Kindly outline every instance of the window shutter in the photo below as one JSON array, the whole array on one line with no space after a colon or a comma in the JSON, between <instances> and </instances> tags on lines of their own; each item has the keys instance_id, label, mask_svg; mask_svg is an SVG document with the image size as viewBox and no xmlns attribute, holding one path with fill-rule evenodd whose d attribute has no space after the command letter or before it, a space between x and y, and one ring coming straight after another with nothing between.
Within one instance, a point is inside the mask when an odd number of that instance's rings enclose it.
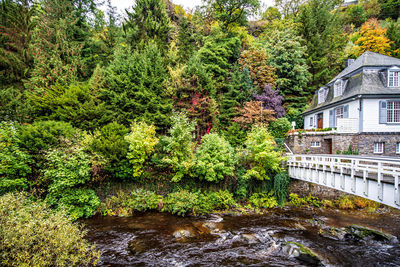
<instances>
[{"instance_id":1,"label":"window shutter","mask_svg":"<svg viewBox=\"0 0 400 267\"><path fill-rule=\"evenodd\" d=\"M349 109L349 105L345 105L343 109L343 118L349 118L349 114L348 109Z\"/></svg>"},{"instance_id":2,"label":"window shutter","mask_svg":"<svg viewBox=\"0 0 400 267\"><path fill-rule=\"evenodd\" d=\"M387 123L387 102L385 101L379 101L379 123Z\"/></svg>"},{"instance_id":3,"label":"window shutter","mask_svg":"<svg viewBox=\"0 0 400 267\"><path fill-rule=\"evenodd\" d=\"M314 128L318 127L317 126L317 115L314 115L314 121L313 119L314 123Z\"/></svg>"},{"instance_id":4,"label":"window shutter","mask_svg":"<svg viewBox=\"0 0 400 267\"><path fill-rule=\"evenodd\" d=\"M334 111L333 109L329 111L329 127L332 128L334 127Z\"/></svg>"}]
</instances>

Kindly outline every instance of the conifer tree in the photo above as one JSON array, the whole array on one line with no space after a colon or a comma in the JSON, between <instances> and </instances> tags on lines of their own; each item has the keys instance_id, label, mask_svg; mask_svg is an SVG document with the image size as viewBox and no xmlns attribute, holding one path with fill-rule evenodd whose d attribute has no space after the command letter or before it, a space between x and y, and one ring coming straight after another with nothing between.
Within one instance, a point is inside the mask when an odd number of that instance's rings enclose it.
<instances>
[{"instance_id":1,"label":"conifer tree","mask_svg":"<svg viewBox=\"0 0 400 267\"><path fill-rule=\"evenodd\" d=\"M332 11L337 2L331 0L310 0L301 10L299 14L296 18L296 22L299 22L299 32L305 41L307 49L307 65L312 76L307 89L310 95L318 88L326 84L335 74L339 73L344 61L344 48L346 44L346 38L342 29L341 23L336 11Z\"/></svg>"},{"instance_id":2,"label":"conifer tree","mask_svg":"<svg viewBox=\"0 0 400 267\"><path fill-rule=\"evenodd\" d=\"M195 40L193 34L194 34L192 26L186 18L185 16L182 16L179 24L179 28L177 40L178 50L178 58L180 62L186 62L193 54L195 47Z\"/></svg>"},{"instance_id":3,"label":"conifer tree","mask_svg":"<svg viewBox=\"0 0 400 267\"><path fill-rule=\"evenodd\" d=\"M309 96L306 89L309 80L311 76L308 70L306 59L306 47L302 45L304 41L300 36L296 35L295 28L295 24L289 21L285 23L278 22L265 32L264 36L261 40L261 43L269 55L267 62L276 69L277 78L276 81L276 86L284 97L285 108L301 108Z\"/></svg>"},{"instance_id":4,"label":"conifer tree","mask_svg":"<svg viewBox=\"0 0 400 267\"><path fill-rule=\"evenodd\" d=\"M239 66L235 65L230 79L230 83L227 84L228 92L224 94L221 102L220 109L220 113L219 120L222 125L226 127L230 125L234 117L238 116L239 113L236 108L251 100L253 95L254 91L253 83L250 77L249 71L246 67L241 71Z\"/></svg>"},{"instance_id":5,"label":"conifer tree","mask_svg":"<svg viewBox=\"0 0 400 267\"><path fill-rule=\"evenodd\" d=\"M134 46L141 42L146 43L153 39L163 51L167 46L169 37L169 33L171 29L170 24L170 20L166 11L166 8L163 0L137 0L132 12L126 10L127 18L123 26L125 32L129 43Z\"/></svg>"},{"instance_id":6,"label":"conifer tree","mask_svg":"<svg viewBox=\"0 0 400 267\"><path fill-rule=\"evenodd\" d=\"M15 1L11 0L4 0L0 2L0 84L3 85L18 82L27 76L27 70L31 63L31 58L28 52L29 44L35 24L34 23L33 18L36 14L36 7L32 4L31 0L19 0Z\"/></svg>"},{"instance_id":7,"label":"conifer tree","mask_svg":"<svg viewBox=\"0 0 400 267\"><path fill-rule=\"evenodd\" d=\"M167 71L160 50L155 43L151 42L142 49L133 51L129 48L118 48L112 61L107 69L107 82L110 85L101 92L102 98L107 103L109 108L113 113L116 121L127 126L137 119L141 119L149 123L154 123L159 131L167 128L169 124L169 116L171 112L172 104L171 98L167 96L164 84L167 78Z\"/></svg>"}]
</instances>

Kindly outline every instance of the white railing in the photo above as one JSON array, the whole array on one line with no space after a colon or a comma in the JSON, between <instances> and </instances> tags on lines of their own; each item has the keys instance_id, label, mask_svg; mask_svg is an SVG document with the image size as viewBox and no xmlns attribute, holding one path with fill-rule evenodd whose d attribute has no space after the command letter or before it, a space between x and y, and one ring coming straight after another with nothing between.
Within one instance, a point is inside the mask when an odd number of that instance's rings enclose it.
<instances>
[{"instance_id":1,"label":"white railing","mask_svg":"<svg viewBox=\"0 0 400 267\"><path fill-rule=\"evenodd\" d=\"M399 187L400 167L400 158L388 158L384 157L380 158L373 157L322 155L289 155L287 163L290 177L319 184L325 186L370 199L400 209Z\"/></svg>"}]
</instances>

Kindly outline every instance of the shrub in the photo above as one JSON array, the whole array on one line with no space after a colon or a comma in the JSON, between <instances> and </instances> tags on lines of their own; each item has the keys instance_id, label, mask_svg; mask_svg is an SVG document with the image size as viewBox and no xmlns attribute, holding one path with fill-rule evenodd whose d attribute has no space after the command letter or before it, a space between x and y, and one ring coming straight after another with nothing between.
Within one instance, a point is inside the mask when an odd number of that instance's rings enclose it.
<instances>
[{"instance_id":1,"label":"shrub","mask_svg":"<svg viewBox=\"0 0 400 267\"><path fill-rule=\"evenodd\" d=\"M193 132L195 128L194 123L190 122L186 115L182 113L175 113L172 117L172 127L168 131L168 136L163 137L161 141L163 145L161 149L161 162L173 171L174 174L172 178L172 182L178 182L186 175L191 176L191 171L194 164L194 157L193 150L195 145L193 141L194 137Z\"/></svg>"},{"instance_id":2,"label":"shrub","mask_svg":"<svg viewBox=\"0 0 400 267\"><path fill-rule=\"evenodd\" d=\"M84 238L86 232L61 211L53 211L42 201L32 201L23 193L7 194L0 198L0 265L5 266L80 266L95 265L99 262L100 252L95 249L95 246L89 244Z\"/></svg>"},{"instance_id":3,"label":"shrub","mask_svg":"<svg viewBox=\"0 0 400 267\"><path fill-rule=\"evenodd\" d=\"M136 122L132 124L131 129L132 132L127 136L125 138L129 145L129 150L127 156L130 162L133 166L133 177L138 177L142 175L143 171L143 167L145 163L149 158L154 151L155 147L159 140L156 136L156 130L154 125L148 125L144 122Z\"/></svg>"},{"instance_id":4,"label":"shrub","mask_svg":"<svg viewBox=\"0 0 400 267\"><path fill-rule=\"evenodd\" d=\"M195 173L200 179L205 179L206 181L217 182L223 180L227 176L233 176L236 162L236 158L232 146L222 137L214 133L205 135L202 139L202 143L195 153L196 158L196 162Z\"/></svg>"},{"instance_id":5,"label":"shrub","mask_svg":"<svg viewBox=\"0 0 400 267\"><path fill-rule=\"evenodd\" d=\"M212 210L223 210L236 207L238 205L236 201L234 199L232 194L226 190L220 190L216 192L209 192L204 194L207 199L207 203L208 201L212 207Z\"/></svg>"},{"instance_id":6,"label":"shrub","mask_svg":"<svg viewBox=\"0 0 400 267\"><path fill-rule=\"evenodd\" d=\"M280 118L275 121L273 121L268 125L268 129L272 136L276 138L285 138L286 135L288 131L292 128L291 124L287 118L285 117L281 118Z\"/></svg>"},{"instance_id":7,"label":"shrub","mask_svg":"<svg viewBox=\"0 0 400 267\"><path fill-rule=\"evenodd\" d=\"M66 150L60 149L56 149L48 152L46 157L47 161L46 169L44 172L44 180L50 183L46 200L50 204L55 207L64 207L67 211L74 219L91 216L99 204L99 200L94 191L89 189L83 188L91 179L91 159L89 155L85 153L81 147L77 146L72 146Z\"/></svg>"},{"instance_id":8,"label":"shrub","mask_svg":"<svg viewBox=\"0 0 400 267\"><path fill-rule=\"evenodd\" d=\"M127 159L129 144L125 138L129 131L129 129L122 125L115 122L111 122L113 123L108 124L103 127L97 132L94 135L91 139L89 145L89 149L94 152L102 156L108 162L107 170L115 176L119 178L131 177L131 167Z\"/></svg>"},{"instance_id":9,"label":"shrub","mask_svg":"<svg viewBox=\"0 0 400 267\"><path fill-rule=\"evenodd\" d=\"M277 200L279 205L282 206L284 203L286 199L288 191L290 180L290 178L287 172L282 172L274 176L274 185L273 187L275 196Z\"/></svg>"},{"instance_id":10,"label":"shrub","mask_svg":"<svg viewBox=\"0 0 400 267\"><path fill-rule=\"evenodd\" d=\"M196 210L198 211L197 207L198 209L199 198L198 194L190 192L186 190L180 190L180 191L168 194L166 198L165 198L163 210L173 214L176 214L180 216L184 216L188 214L188 213L192 213L196 214Z\"/></svg>"},{"instance_id":11,"label":"shrub","mask_svg":"<svg viewBox=\"0 0 400 267\"><path fill-rule=\"evenodd\" d=\"M269 174L281 171L280 164L284 159L279 152L275 151L276 145L274 139L268 132L267 128L260 126L254 126L252 130L248 134L245 143L247 155L247 160L250 167L244 176L244 178L248 179L253 177L260 180L270 180Z\"/></svg>"},{"instance_id":12,"label":"shrub","mask_svg":"<svg viewBox=\"0 0 400 267\"><path fill-rule=\"evenodd\" d=\"M130 209L140 211L153 210L157 209L162 202L163 198L161 195L157 195L156 193L144 190L140 190L133 191L129 199L127 205Z\"/></svg>"},{"instance_id":13,"label":"shrub","mask_svg":"<svg viewBox=\"0 0 400 267\"><path fill-rule=\"evenodd\" d=\"M336 202L339 209L354 209L355 207L353 202L351 198L346 195L344 195L340 197Z\"/></svg>"},{"instance_id":14,"label":"shrub","mask_svg":"<svg viewBox=\"0 0 400 267\"><path fill-rule=\"evenodd\" d=\"M76 132L72 125L66 122L56 121L35 121L34 123L26 125L20 127L19 136L21 146L25 148L34 154L39 152L48 150L51 148L58 147L60 144L60 137L63 137L69 139L73 137Z\"/></svg>"},{"instance_id":15,"label":"shrub","mask_svg":"<svg viewBox=\"0 0 400 267\"><path fill-rule=\"evenodd\" d=\"M29 154L23 151L18 145L19 141L17 137L16 126L12 123L0 122L0 194L2 194L10 191L26 189L28 186L28 176L31 172L30 164L33 162Z\"/></svg>"},{"instance_id":16,"label":"shrub","mask_svg":"<svg viewBox=\"0 0 400 267\"><path fill-rule=\"evenodd\" d=\"M135 211L139 211L154 210L162 206L163 198L162 196L150 191L138 189L134 191L129 194L122 191L118 192L116 196L112 196L108 198L103 202L99 205L99 211L104 215L111 215L128 216Z\"/></svg>"},{"instance_id":17,"label":"shrub","mask_svg":"<svg viewBox=\"0 0 400 267\"><path fill-rule=\"evenodd\" d=\"M46 202L53 206L58 207L64 209L71 218L75 220L83 217L87 218L93 215L100 203L100 201L94 190L90 189L80 188L68 188L61 191L53 192L49 193L46 197Z\"/></svg>"},{"instance_id":18,"label":"shrub","mask_svg":"<svg viewBox=\"0 0 400 267\"><path fill-rule=\"evenodd\" d=\"M303 198L300 197L296 194L293 193L289 194L289 204L299 207L300 206L305 206L310 205L318 208L324 206L326 203L320 200L316 197L309 195Z\"/></svg>"},{"instance_id":19,"label":"shrub","mask_svg":"<svg viewBox=\"0 0 400 267\"><path fill-rule=\"evenodd\" d=\"M272 192L268 193L254 193L254 194L250 196L249 201L254 207L259 208L272 208L277 206L279 204L278 203Z\"/></svg>"}]
</instances>

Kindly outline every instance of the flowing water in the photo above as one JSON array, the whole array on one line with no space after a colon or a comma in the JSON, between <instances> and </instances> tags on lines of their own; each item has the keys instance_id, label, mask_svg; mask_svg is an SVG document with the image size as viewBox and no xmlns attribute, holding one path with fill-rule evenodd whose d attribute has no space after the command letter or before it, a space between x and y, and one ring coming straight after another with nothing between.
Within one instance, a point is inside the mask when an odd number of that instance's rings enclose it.
<instances>
[{"instance_id":1,"label":"flowing water","mask_svg":"<svg viewBox=\"0 0 400 267\"><path fill-rule=\"evenodd\" d=\"M88 231L88 240L97 244L98 248L103 250L100 265L105 266L364 266L400 266L400 244L395 238L390 241L368 238L364 239L350 238L337 238L334 234L330 236L321 234L323 229L330 231L354 224L361 225L384 232L400 239L400 216L388 213L371 215L359 212L343 212L332 210L325 211L293 208L274 209L263 215L213 215L205 217L191 217L181 218L164 213L150 212L127 217L96 217L83 221ZM293 247L298 246L291 242L296 242L310 249L319 259L299 255Z\"/></svg>"}]
</instances>

